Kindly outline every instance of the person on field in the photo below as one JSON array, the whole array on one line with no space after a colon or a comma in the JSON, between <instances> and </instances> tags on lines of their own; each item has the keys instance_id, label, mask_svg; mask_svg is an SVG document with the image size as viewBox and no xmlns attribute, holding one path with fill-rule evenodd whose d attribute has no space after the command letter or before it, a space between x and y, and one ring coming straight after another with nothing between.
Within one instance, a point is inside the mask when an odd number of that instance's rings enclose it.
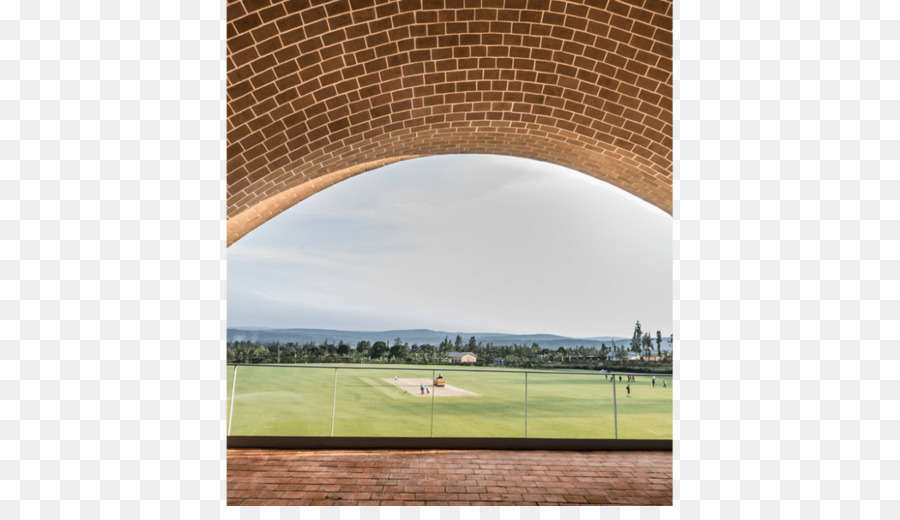
<instances>
[{"instance_id":1,"label":"person on field","mask_svg":"<svg viewBox=\"0 0 900 520\"><path fill-rule=\"evenodd\" d=\"M631 398L630 397L630 384L626 386L627 393L627 397Z\"/></svg>"},{"instance_id":2,"label":"person on field","mask_svg":"<svg viewBox=\"0 0 900 520\"><path fill-rule=\"evenodd\" d=\"M653 376L652 379L651 386L655 388L655 376Z\"/></svg>"},{"instance_id":3,"label":"person on field","mask_svg":"<svg viewBox=\"0 0 900 520\"><path fill-rule=\"evenodd\" d=\"M666 388L667 388L667 380L664 379L663 382L663 387Z\"/></svg>"},{"instance_id":4,"label":"person on field","mask_svg":"<svg viewBox=\"0 0 900 520\"><path fill-rule=\"evenodd\" d=\"M621 382L622 381L621 376L620 374L619 378L619 382Z\"/></svg>"},{"instance_id":5,"label":"person on field","mask_svg":"<svg viewBox=\"0 0 900 520\"><path fill-rule=\"evenodd\" d=\"M421 382L420 385L420 391L423 396L425 392L425 387L424 382Z\"/></svg>"}]
</instances>

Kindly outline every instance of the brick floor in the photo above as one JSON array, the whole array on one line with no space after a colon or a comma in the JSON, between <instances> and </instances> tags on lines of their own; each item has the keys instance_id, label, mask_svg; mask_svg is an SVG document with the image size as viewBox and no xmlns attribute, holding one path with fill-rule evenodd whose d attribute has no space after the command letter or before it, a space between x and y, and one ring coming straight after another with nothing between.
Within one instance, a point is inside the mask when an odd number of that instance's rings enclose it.
<instances>
[{"instance_id":1,"label":"brick floor","mask_svg":"<svg viewBox=\"0 0 900 520\"><path fill-rule=\"evenodd\" d=\"M289 505L293 506L368 505L671 505L673 488L672 453L663 451L625 451L603 452L548 451L446 450L383 450L361 451L337 450L256 450L230 449L227 453L227 505Z\"/></svg>"}]
</instances>

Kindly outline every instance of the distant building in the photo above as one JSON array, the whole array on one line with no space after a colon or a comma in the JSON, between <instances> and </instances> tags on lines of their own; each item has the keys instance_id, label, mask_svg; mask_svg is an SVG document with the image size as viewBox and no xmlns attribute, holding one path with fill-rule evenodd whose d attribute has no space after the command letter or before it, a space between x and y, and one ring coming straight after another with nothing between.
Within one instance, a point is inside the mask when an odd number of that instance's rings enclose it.
<instances>
[{"instance_id":1,"label":"distant building","mask_svg":"<svg viewBox=\"0 0 900 520\"><path fill-rule=\"evenodd\" d=\"M448 355L450 362L455 363L476 363L476 357L473 353L469 352L450 352Z\"/></svg>"},{"instance_id":2,"label":"distant building","mask_svg":"<svg viewBox=\"0 0 900 520\"><path fill-rule=\"evenodd\" d=\"M587 356L589 355L582 356L576 355L572 355L564 358L564 362L567 363L577 362L592 361L599 359L599 356Z\"/></svg>"}]
</instances>

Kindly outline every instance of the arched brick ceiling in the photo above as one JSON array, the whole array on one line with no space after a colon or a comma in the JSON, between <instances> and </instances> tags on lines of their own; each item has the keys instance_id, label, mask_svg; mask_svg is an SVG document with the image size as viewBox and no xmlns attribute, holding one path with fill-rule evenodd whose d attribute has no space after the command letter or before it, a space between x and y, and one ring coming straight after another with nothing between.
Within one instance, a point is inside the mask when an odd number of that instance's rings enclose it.
<instances>
[{"instance_id":1,"label":"arched brick ceiling","mask_svg":"<svg viewBox=\"0 0 900 520\"><path fill-rule=\"evenodd\" d=\"M260 224L304 198L343 179L395 161L427 155L461 153L493 153L536 159L566 166L618 186L672 213L672 0L572 1L530 0L339 0L323 2L304 0L228 0L228 192L227 205L229 245Z\"/></svg>"}]
</instances>

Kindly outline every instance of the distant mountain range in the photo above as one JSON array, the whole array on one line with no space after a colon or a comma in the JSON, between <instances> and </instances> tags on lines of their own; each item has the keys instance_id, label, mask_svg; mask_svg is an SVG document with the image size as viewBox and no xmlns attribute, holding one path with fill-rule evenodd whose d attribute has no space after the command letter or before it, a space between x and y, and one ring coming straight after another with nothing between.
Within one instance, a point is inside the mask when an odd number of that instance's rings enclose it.
<instances>
[{"instance_id":1,"label":"distant mountain range","mask_svg":"<svg viewBox=\"0 0 900 520\"><path fill-rule=\"evenodd\" d=\"M446 338L453 342L458 334L466 345L470 337L475 336L477 341L499 345L521 344L530 345L537 342L542 348L575 347L582 346L589 347L594 346L599 348L603 343L610 345L613 339L618 347L631 342L631 338L605 336L586 338L576 338L547 334L536 334L522 335L498 333L480 333L435 331L426 329L379 331L344 331L340 330L295 328L287 329L276 329L246 327L244 328L227 328L227 341L246 341L267 343L274 342L303 344L309 342L322 343L326 340L334 345L342 341L354 348L359 341L384 341L391 345L396 337L409 344L425 344L438 345ZM665 352L670 350L668 337L664 337L662 348Z\"/></svg>"}]
</instances>

